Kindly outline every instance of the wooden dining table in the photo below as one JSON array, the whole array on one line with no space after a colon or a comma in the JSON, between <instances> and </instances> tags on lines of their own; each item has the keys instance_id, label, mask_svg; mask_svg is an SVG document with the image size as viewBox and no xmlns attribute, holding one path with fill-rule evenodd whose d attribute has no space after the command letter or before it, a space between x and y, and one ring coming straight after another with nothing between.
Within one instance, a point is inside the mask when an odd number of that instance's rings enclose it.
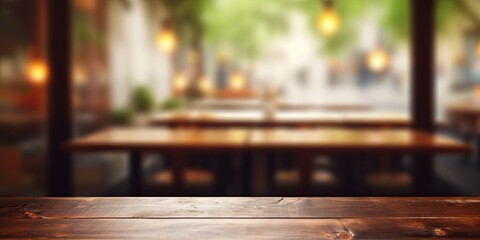
<instances>
[{"instance_id":1,"label":"wooden dining table","mask_svg":"<svg viewBox=\"0 0 480 240\"><path fill-rule=\"evenodd\" d=\"M480 239L480 198L297 198L279 197L257 198L176 198L0 198L0 239L200 239L354 239Z\"/></svg>"},{"instance_id":2,"label":"wooden dining table","mask_svg":"<svg viewBox=\"0 0 480 240\"><path fill-rule=\"evenodd\" d=\"M273 128L269 129L257 129L239 128L235 129L183 128L174 129L166 128L115 128L102 131L74 140L66 145L67 150L75 152L115 151L126 152L130 153L130 187L132 195L139 195L141 187L141 152L158 152L170 155L173 166L174 181L178 189L182 189L183 183L182 175L187 155L204 152L243 156L244 191L250 187L253 155L273 153L292 153L298 157L304 166L302 172L304 186L308 187L312 169L312 161L314 154L344 155L369 154L373 155L384 154L404 154L427 153L433 154L448 153L465 153L471 151L470 147L462 143L441 136L405 129L360 129L338 128L292 129Z\"/></svg>"},{"instance_id":3,"label":"wooden dining table","mask_svg":"<svg viewBox=\"0 0 480 240\"><path fill-rule=\"evenodd\" d=\"M188 154L208 153L223 154L242 154L248 137L248 129L174 129L152 128L113 128L94 133L85 137L74 140L66 145L67 150L75 152L103 152L107 151L120 152L125 152L129 154L130 195L136 196L140 194L142 186L141 182L142 176L142 152L158 152L168 155L172 162L173 178L175 189L181 192L184 180L182 176Z\"/></svg>"}]
</instances>

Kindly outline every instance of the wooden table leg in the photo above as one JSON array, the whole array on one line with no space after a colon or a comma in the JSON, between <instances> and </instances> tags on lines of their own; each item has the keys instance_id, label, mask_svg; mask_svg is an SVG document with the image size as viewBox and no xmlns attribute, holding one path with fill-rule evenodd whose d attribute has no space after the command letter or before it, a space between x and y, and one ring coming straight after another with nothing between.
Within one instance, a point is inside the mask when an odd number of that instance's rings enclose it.
<instances>
[{"instance_id":1,"label":"wooden table leg","mask_svg":"<svg viewBox=\"0 0 480 240\"><path fill-rule=\"evenodd\" d=\"M477 135L475 139L476 145L475 161L476 163L478 168L480 168L480 135Z\"/></svg>"},{"instance_id":2,"label":"wooden table leg","mask_svg":"<svg viewBox=\"0 0 480 240\"><path fill-rule=\"evenodd\" d=\"M227 188L230 183L231 179L232 173L230 162L232 161L232 157L228 154L217 154L213 160L216 162L215 167L215 195L220 196L225 196L227 193Z\"/></svg>"},{"instance_id":3,"label":"wooden table leg","mask_svg":"<svg viewBox=\"0 0 480 240\"><path fill-rule=\"evenodd\" d=\"M243 155L242 164L242 194L245 196L251 196L252 194L251 188L252 180L252 155L251 153L247 153Z\"/></svg>"},{"instance_id":4,"label":"wooden table leg","mask_svg":"<svg viewBox=\"0 0 480 240\"><path fill-rule=\"evenodd\" d=\"M421 153L423 154L418 154L414 156L413 161L413 188L415 196L421 196L425 197L432 196L434 192L434 177L433 155L426 153Z\"/></svg>"},{"instance_id":5,"label":"wooden table leg","mask_svg":"<svg viewBox=\"0 0 480 240\"><path fill-rule=\"evenodd\" d=\"M140 196L142 193L142 160L141 153L137 152L131 152L129 158L129 179L130 177L129 184L129 194L132 196Z\"/></svg>"},{"instance_id":6,"label":"wooden table leg","mask_svg":"<svg viewBox=\"0 0 480 240\"><path fill-rule=\"evenodd\" d=\"M338 162L342 172L342 180L344 189L344 193L343 196L356 196L356 188L355 179L356 181L355 174L355 170L353 165L356 160L351 158L353 157L349 156L335 156L334 158L333 156L335 162Z\"/></svg>"},{"instance_id":7,"label":"wooden table leg","mask_svg":"<svg viewBox=\"0 0 480 240\"><path fill-rule=\"evenodd\" d=\"M268 153L266 156L266 167L265 171L266 175L266 190L265 194L268 196L272 196L275 191L276 184L275 180L276 166L276 155L273 153Z\"/></svg>"},{"instance_id":8,"label":"wooden table leg","mask_svg":"<svg viewBox=\"0 0 480 240\"><path fill-rule=\"evenodd\" d=\"M299 162L300 166L301 184L301 190L300 194L303 196L307 196L311 195L312 189L312 177L314 170L314 157L315 155L308 153L299 153L298 155L297 153L295 160Z\"/></svg>"},{"instance_id":9,"label":"wooden table leg","mask_svg":"<svg viewBox=\"0 0 480 240\"><path fill-rule=\"evenodd\" d=\"M179 194L183 194L185 193L184 188L185 187L184 180L184 172L187 160L187 157L185 153L175 153L170 155L171 156L171 160L173 175L174 192Z\"/></svg>"}]
</instances>

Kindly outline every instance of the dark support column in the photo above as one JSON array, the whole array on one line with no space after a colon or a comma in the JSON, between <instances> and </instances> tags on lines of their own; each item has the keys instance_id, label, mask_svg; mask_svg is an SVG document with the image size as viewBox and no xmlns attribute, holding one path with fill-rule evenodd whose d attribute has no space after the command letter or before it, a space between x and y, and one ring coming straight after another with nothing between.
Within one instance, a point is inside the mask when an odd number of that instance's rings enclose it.
<instances>
[{"instance_id":1,"label":"dark support column","mask_svg":"<svg viewBox=\"0 0 480 240\"><path fill-rule=\"evenodd\" d=\"M241 173L242 171L242 195L248 197L252 195L251 189L252 171L252 153L244 153L242 159L242 168Z\"/></svg>"},{"instance_id":2,"label":"dark support column","mask_svg":"<svg viewBox=\"0 0 480 240\"><path fill-rule=\"evenodd\" d=\"M266 188L265 195L270 196L274 195L276 185L275 178L276 166L276 162L278 155L277 155L273 153L268 153L266 156Z\"/></svg>"},{"instance_id":3,"label":"dark support column","mask_svg":"<svg viewBox=\"0 0 480 240\"><path fill-rule=\"evenodd\" d=\"M475 139L476 147L475 152L476 150L475 155L475 163L476 163L478 168L480 168L480 138L478 135Z\"/></svg>"},{"instance_id":4,"label":"dark support column","mask_svg":"<svg viewBox=\"0 0 480 240\"><path fill-rule=\"evenodd\" d=\"M48 131L47 153L48 169L48 196L71 196L73 192L72 187L72 177L71 154L62 149L62 145L71 139L72 135L71 97L70 64L70 53L71 49L70 42L71 12L70 1L62 0L48 0L48 55L50 71L50 77L48 85L48 121L47 125Z\"/></svg>"},{"instance_id":5,"label":"dark support column","mask_svg":"<svg viewBox=\"0 0 480 240\"><path fill-rule=\"evenodd\" d=\"M311 195L312 191L312 178L314 171L314 159L315 155L311 153L307 153L301 152L303 153L298 153L295 157L296 161L298 161L300 165L301 181L301 193L300 191L301 196L307 196Z\"/></svg>"},{"instance_id":6,"label":"dark support column","mask_svg":"<svg viewBox=\"0 0 480 240\"><path fill-rule=\"evenodd\" d=\"M141 153L137 152L131 152L129 158L129 192L130 196L140 196L142 193L142 158Z\"/></svg>"},{"instance_id":7,"label":"dark support column","mask_svg":"<svg viewBox=\"0 0 480 240\"><path fill-rule=\"evenodd\" d=\"M185 195L185 184L184 173L187 162L187 157L188 157L186 153L175 152L170 155L171 156L171 160L173 175L174 189L174 193L177 195Z\"/></svg>"},{"instance_id":8,"label":"dark support column","mask_svg":"<svg viewBox=\"0 0 480 240\"><path fill-rule=\"evenodd\" d=\"M411 14L412 38L412 92L411 106L412 112L413 128L420 131L431 132L435 132L434 115L435 106L434 99L435 88L434 69L434 52L435 48L434 33L434 24L435 0L411 0L412 9ZM433 182L434 178L433 167L433 155L426 153L414 155L413 171L415 194L421 196L427 196L433 194Z\"/></svg>"}]
</instances>

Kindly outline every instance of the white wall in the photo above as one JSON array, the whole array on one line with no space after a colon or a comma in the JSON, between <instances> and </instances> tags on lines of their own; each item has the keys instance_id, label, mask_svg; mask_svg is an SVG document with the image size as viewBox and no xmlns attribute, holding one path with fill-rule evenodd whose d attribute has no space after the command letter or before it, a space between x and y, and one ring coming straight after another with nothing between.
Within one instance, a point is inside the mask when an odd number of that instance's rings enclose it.
<instances>
[{"instance_id":1,"label":"white wall","mask_svg":"<svg viewBox=\"0 0 480 240\"><path fill-rule=\"evenodd\" d=\"M131 91L135 86L144 85L151 87L157 102L167 97L170 91L170 58L155 47L155 36L160 27L160 21L162 12L162 6L156 1L130 1L131 8L127 8L119 1L108 1L108 26L109 68L111 79L111 102L113 108L122 108L128 106Z\"/></svg>"}]
</instances>

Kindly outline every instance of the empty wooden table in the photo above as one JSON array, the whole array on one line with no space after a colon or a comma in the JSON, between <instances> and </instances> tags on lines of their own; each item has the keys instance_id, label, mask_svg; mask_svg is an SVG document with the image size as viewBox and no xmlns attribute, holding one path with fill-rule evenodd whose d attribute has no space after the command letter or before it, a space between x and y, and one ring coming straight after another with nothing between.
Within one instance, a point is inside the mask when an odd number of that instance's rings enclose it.
<instances>
[{"instance_id":1,"label":"empty wooden table","mask_svg":"<svg viewBox=\"0 0 480 240\"><path fill-rule=\"evenodd\" d=\"M404 129L350 129L346 128L284 129L274 128L276 129L256 129L252 130L247 148L254 153L278 153L291 152L297 154L302 160L302 185L305 189L309 189L310 179L313 169L313 162L312 155L317 154L345 155L354 156L357 154L384 155L428 153L430 154L451 153L467 153L471 151L470 147L457 141L433 134ZM425 186L422 184L417 184L421 181L433 181L428 177L433 169L425 169L422 171L418 171L418 175L414 177L414 186ZM348 177L353 175L349 162L345 167L346 175ZM416 192L428 192L432 189L420 189ZM347 179L346 183L351 185L352 179Z\"/></svg>"},{"instance_id":2,"label":"empty wooden table","mask_svg":"<svg viewBox=\"0 0 480 240\"><path fill-rule=\"evenodd\" d=\"M299 239L438 239L444 238L455 239L480 239L480 198L289 198L278 197L274 198L0 198L0 238L15 239L49 239L53 238L68 239Z\"/></svg>"},{"instance_id":3,"label":"empty wooden table","mask_svg":"<svg viewBox=\"0 0 480 240\"><path fill-rule=\"evenodd\" d=\"M131 194L138 195L141 188L141 153L150 151L170 154L172 158L175 185L179 188L183 185L183 179L181 175L186 156L186 154L194 152L212 152L213 149L217 153L225 152L230 153L240 152L244 147L247 141L248 131L243 129L223 129L219 130L211 129L172 129L150 128L115 128L99 132L73 141L67 145L67 149L74 152L117 151L130 153L130 186Z\"/></svg>"},{"instance_id":4,"label":"empty wooden table","mask_svg":"<svg viewBox=\"0 0 480 240\"><path fill-rule=\"evenodd\" d=\"M179 190L183 185L182 173L187 153L198 152L209 152L235 154L251 153L251 154L292 152L302 160L302 175L304 188L309 190L313 154L354 154L365 153L374 155L379 154L450 153L465 153L470 151L469 147L459 142L435 135L407 130L329 128L297 129L283 129L279 128L271 129L180 129L144 128L116 128L103 131L75 140L67 145L68 149L75 152L110 151L130 152L130 187L132 195L138 195L141 188L141 153L148 151L171 154L175 184ZM245 177L244 189L248 189L252 185L248 182L252 158L246 157L243 164ZM425 178L429 173L418 171L421 175L414 178L418 181L432 181ZM348 171L349 164L345 167ZM431 168L424 171L432 171Z\"/></svg>"}]
</instances>

